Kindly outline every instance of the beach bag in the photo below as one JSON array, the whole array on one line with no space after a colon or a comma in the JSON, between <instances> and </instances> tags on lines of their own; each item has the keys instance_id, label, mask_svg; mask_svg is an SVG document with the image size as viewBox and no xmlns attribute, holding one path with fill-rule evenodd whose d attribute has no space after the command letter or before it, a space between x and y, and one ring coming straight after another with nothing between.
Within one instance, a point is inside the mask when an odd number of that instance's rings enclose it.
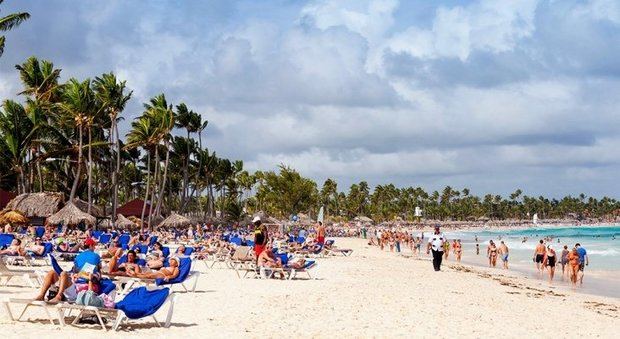
<instances>
[{"instance_id":1,"label":"beach bag","mask_svg":"<svg viewBox=\"0 0 620 339\"><path fill-rule=\"evenodd\" d=\"M78 293L76 300L76 304L81 305L99 307L99 308L104 307L104 300L100 297L95 294L95 292L91 291L82 291Z\"/></svg>"}]
</instances>

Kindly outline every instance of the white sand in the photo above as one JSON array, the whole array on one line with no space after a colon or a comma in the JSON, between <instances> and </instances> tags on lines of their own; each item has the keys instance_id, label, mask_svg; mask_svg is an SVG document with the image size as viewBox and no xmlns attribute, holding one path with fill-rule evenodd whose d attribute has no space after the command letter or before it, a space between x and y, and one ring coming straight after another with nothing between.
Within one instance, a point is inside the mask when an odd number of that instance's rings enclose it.
<instances>
[{"instance_id":1,"label":"white sand","mask_svg":"<svg viewBox=\"0 0 620 339\"><path fill-rule=\"evenodd\" d=\"M503 277L499 269L487 274L480 270L466 272L446 267L443 272L433 272L431 262L398 256L393 253L381 252L375 247L368 247L361 239L338 239L336 243L355 250L352 257L332 257L319 260L319 265L314 273L319 280L273 281L238 279L233 271L225 269L209 270L202 276L195 294L180 294L171 326L168 330L148 324L122 328L120 332L107 332L106 336L113 337L183 338L194 337L331 337L335 335L346 337L440 337L457 336L472 337L493 336L520 337L526 336L547 337L595 336L606 338L616 337L620 326L620 303L618 299L591 296L558 289L555 293L543 284L516 277ZM76 327L55 328L39 319L36 323L11 322L3 309L0 314L1 332L9 337L32 338L57 337L102 337L103 331L93 328ZM33 296L34 290L29 288L0 287L0 298ZM29 318L44 319L43 311L29 311Z\"/></svg>"}]
</instances>

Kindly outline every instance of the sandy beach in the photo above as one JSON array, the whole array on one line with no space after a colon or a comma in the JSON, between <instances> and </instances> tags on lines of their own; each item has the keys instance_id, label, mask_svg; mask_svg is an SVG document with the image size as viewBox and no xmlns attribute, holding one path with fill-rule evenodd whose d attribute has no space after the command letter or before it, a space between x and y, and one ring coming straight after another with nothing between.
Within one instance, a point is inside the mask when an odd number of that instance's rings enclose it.
<instances>
[{"instance_id":1,"label":"sandy beach","mask_svg":"<svg viewBox=\"0 0 620 339\"><path fill-rule=\"evenodd\" d=\"M442 272L434 273L430 262L380 251L375 247L368 247L363 239L341 238L336 243L356 250L351 257L332 257L321 259L315 273L317 280L297 280L291 281L239 279L231 269L206 269L201 264L196 267L204 271L195 294L181 293L175 308L171 328L156 328L153 323L140 323L124 327L118 332L108 332L105 336L116 337L216 337L330 337L337 335L348 337L449 337L453 336L478 337L492 335L521 337L534 334L539 337L564 337L595 336L605 338L614 338L620 325L620 303L618 299L587 295L564 289L551 288L543 283L504 273L449 263ZM6 337L34 338L49 337L101 337L102 331L93 327L53 327L44 321L44 312L33 308L26 317L36 322L11 322L3 309L0 322ZM1 287L0 298L33 296L34 290L22 287Z\"/></svg>"}]
</instances>

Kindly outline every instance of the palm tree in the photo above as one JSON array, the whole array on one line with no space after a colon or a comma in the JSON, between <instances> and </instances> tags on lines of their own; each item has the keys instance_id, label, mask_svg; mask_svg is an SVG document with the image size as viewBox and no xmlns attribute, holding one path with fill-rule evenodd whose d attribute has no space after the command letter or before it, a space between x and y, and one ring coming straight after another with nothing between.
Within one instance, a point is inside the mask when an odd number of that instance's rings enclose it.
<instances>
[{"instance_id":1,"label":"palm tree","mask_svg":"<svg viewBox=\"0 0 620 339\"><path fill-rule=\"evenodd\" d=\"M117 80L116 76L112 72L105 74L100 77L96 77L93 83L95 94L101 105L103 110L108 116L110 120L110 127L109 132L110 142L114 145L114 149L116 153L115 167L112 173L112 184L113 188L112 203L112 225L114 225L116 220L118 203L118 178L120 171L120 148L118 128L117 122L119 114L124 110L127 103L130 99L133 91L126 92L126 82Z\"/></svg>"},{"instance_id":2,"label":"palm tree","mask_svg":"<svg viewBox=\"0 0 620 339\"><path fill-rule=\"evenodd\" d=\"M12 169L18 173L18 193L22 193L26 192L26 186L24 173L25 161L30 144L33 126L25 111L24 107L15 101L7 100L2 103L3 110L0 113L0 144L2 148L7 150L10 155L10 161Z\"/></svg>"},{"instance_id":3,"label":"palm tree","mask_svg":"<svg viewBox=\"0 0 620 339\"><path fill-rule=\"evenodd\" d=\"M135 119L132 123L132 128L127 135L127 142L126 149L134 149L141 146L146 152L146 163L147 175L146 188L143 207L141 213L141 220L144 221L145 208L148 200L151 181L151 172L150 168L151 150L155 147L156 133L157 132L151 121L145 114Z\"/></svg>"},{"instance_id":4,"label":"palm tree","mask_svg":"<svg viewBox=\"0 0 620 339\"><path fill-rule=\"evenodd\" d=\"M70 195L69 201L73 201L75 196L81 173L81 169L83 160L83 128L92 124L93 117L97 109L97 102L94 93L91 88L91 83L90 79L80 82L72 77L63 90L63 99L59 106L61 110L65 114L63 117L67 125L78 129L78 164Z\"/></svg>"},{"instance_id":5,"label":"palm tree","mask_svg":"<svg viewBox=\"0 0 620 339\"><path fill-rule=\"evenodd\" d=\"M10 30L18 26L29 18L30 18L30 14L25 12L19 13L13 13L3 17L0 17L0 32L5 32ZM6 40L4 35L0 35L0 57L4 53L5 41ZM0 0L0 5L2 4L4 0Z\"/></svg>"}]
</instances>

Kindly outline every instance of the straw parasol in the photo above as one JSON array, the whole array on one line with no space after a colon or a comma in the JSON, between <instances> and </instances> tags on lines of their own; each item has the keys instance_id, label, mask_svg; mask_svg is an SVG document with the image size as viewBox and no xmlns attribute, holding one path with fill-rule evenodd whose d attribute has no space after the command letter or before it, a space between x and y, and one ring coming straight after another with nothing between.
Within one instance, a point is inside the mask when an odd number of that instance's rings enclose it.
<instances>
[{"instance_id":1,"label":"straw parasol","mask_svg":"<svg viewBox=\"0 0 620 339\"><path fill-rule=\"evenodd\" d=\"M21 212L25 216L29 218L36 217L48 217L54 213L58 212L64 201L64 197L62 193L52 192L44 192L42 193L26 193L18 195L7 204L7 208L13 210Z\"/></svg>"},{"instance_id":2,"label":"straw parasol","mask_svg":"<svg viewBox=\"0 0 620 339\"><path fill-rule=\"evenodd\" d=\"M169 216L160 223L159 222L158 227L180 227L187 226L192 224L191 220L185 217L174 212L172 212L170 216Z\"/></svg>"},{"instance_id":3,"label":"straw parasol","mask_svg":"<svg viewBox=\"0 0 620 339\"><path fill-rule=\"evenodd\" d=\"M132 228L137 226L138 224L127 218L121 214L119 214L117 215L116 226L123 228Z\"/></svg>"},{"instance_id":4,"label":"straw parasol","mask_svg":"<svg viewBox=\"0 0 620 339\"><path fill-rule=\"evenodd\" d=\"M8 223L11 224L25 224L29 221L28 220L24 215L17 211L9 210L0 215L0 224Z\"/></svg>"},{"instance_id":5,"label":"straw parasol","mask_svg":"<svg viewBox=\"0 0 620 339\"><path fill-rule=\"evenodd\" d=\"M104 218L105 216L103 212L103 208L100 207L94 204L91 204L91 206L90 215L91 215L97 218ZM75 206L79 208L82 212L88 213L88 202L82 200L78 198L75 198L73 202Z\"/></svg>"},{"instance_id":6,"label":"straw parasol","mask_svg":"<svg viewBox=\"0 0 620 339\"><path fill-rule=\"evenodd\" d=\"M97 220L93 216L81 211L81 210L72 203L67 203L61 210L51 216L47 218L47 224L62 224L68 226L74 226L83 223L86 225L91 226L95 224Z\"/></svg>"}]
</instances>

